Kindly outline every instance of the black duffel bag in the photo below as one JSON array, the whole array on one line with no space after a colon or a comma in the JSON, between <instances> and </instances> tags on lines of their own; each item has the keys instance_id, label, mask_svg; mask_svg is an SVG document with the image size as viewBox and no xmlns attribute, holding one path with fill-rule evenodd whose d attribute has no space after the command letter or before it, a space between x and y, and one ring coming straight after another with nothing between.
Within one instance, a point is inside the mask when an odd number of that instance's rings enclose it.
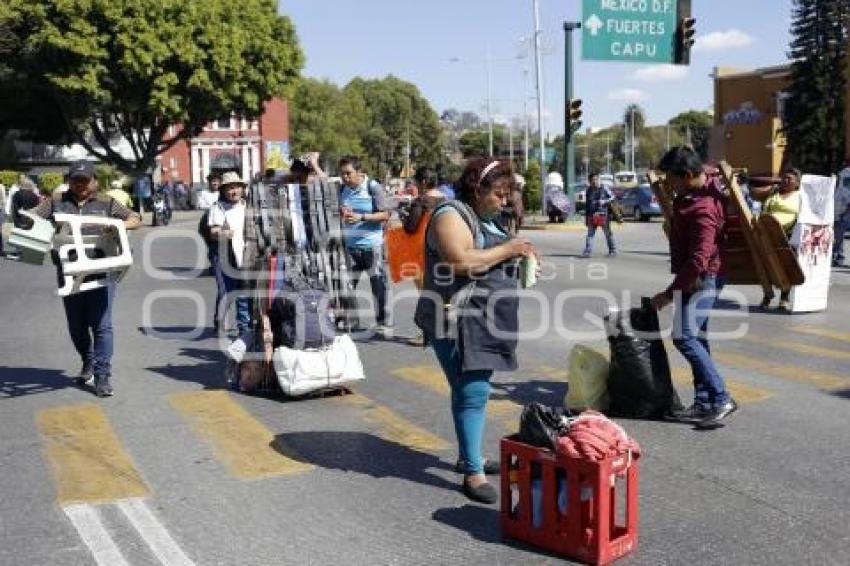
<instances>
[{"instance_id":1,"label":"black duffel bag","mask_svg":"<svg viewBox=\"0 0 850 566\"><path fill-rule=\"evenodd\" d=\"M629 418L662 418L682 408L682 404L672 383L670 365L664 345L659 333L659 324L657 312L651 306L648 298L642 298L642 307L630 309L627 313L619 312L606 319L611 359L608 380L608 391L610 399L609 414Z\"/></svg>"}]
</instances>

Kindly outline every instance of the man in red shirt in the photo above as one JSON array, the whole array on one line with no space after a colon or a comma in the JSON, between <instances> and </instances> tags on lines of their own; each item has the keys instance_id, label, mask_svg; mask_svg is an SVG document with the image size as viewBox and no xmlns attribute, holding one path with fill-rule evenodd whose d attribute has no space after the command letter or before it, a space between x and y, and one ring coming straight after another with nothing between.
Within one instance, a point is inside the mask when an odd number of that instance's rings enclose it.
<instances>
[{"instance_id":1,"label":"man in red shirt","mask_svg":"<svg viewBox=\"0 0 850 566\"><path fill-rule=\"evenodd\" d=\"M670 233L671 271L676 276L666 290L653 297L652 305L659 310L676 301L676 311L674 316L673 343L691 365L694 377L695 399L692 406L676 414L679 420L708 428L721 426L723 420L737 410L737 405L726 390L725 383L711 357L707 334L709 316L722 286L719 276L721 269L720 244L724 236L725 204L718 178L707 176L697 153L689 147L674 147L666 153L659 164L659 169L666 173L666 180L676 193L673 205L673 215Z\"/></svg>"}]
</instances>

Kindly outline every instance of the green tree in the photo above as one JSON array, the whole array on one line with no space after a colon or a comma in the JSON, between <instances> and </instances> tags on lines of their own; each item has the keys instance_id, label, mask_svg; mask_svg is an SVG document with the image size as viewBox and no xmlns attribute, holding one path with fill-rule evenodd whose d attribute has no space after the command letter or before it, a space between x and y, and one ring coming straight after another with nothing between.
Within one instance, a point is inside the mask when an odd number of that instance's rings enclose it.
<instances>
[{"instance_id":1,"label":"green tree","mask_svg":"<svg viewBox=\"0 0 850 566\"><path fill-rule=\"evenodd\" d=\"M487 156L489 149L489 134L487 130L471 130L462 134L459 139L459 149L462 155L466 159L475 156Z\"/></svg>"},{"instance_id":2,"label":"green tree","mask_svg":"<svg viewBox=\"0 0 850 566\"><path fill-rule=\"evenodd\" d=\"M710 112L690 110L681 113L670 120L670 126L673 132L677 134L681 143L685 143L689 132L692 146L700 155L703 159L707 159L710 139L711 129L713 125L713 118Z\"/></svg>"},{"instance_id":3,"label":"green tree","mask_svg":"<svg viewBox=\"0 0 850 566\"><path fill-rule=\"evenodd\" d=\"M0 49L5 68L0 71L9 80L0 81L3 101L26 92L13 106L0 105L0 130L30 121L41 128L40 113L51 118L52 131L35 132L77 141L100 159L128 173L135 174L151 169L156 156L182 139L197 135L208 122L232 114L253 118L262 114L264 102L276 96L288 96L304 62L293 27L288 17L278 15L275 0L243 0L237 3L226 0L6 0L0 10L0 35L7 36ZM125 159L109 147L115 138L124 138L132 149L133 159ZM177 126L174 136L168 136L169 126Z\"/></svg>"},{"instance_id":4,"label":"green tree","mask_svg":"<svg viewBox=\"0 0 850 566\"><path fill-rule=\"evenodd\" d=\"M523 192L523 205L526 211L540 211L542 195L540 163L536 160L530 160L528 168L524 171L523 175L526 183Z\"/></svg>"},{"instance_id":5,"label":"green tree","mask_svg":"<svg viewBox=\"0 0 850 566\"><path fill-rule=\"evenodd\" d=\"M636 136L639 136L645 127L645 112L638 104L632 103L627 106L624 112L624 123L628 125L631 129L632 119L632 115L634 118L634 131Z\"/></svg>"},{"instance_id":6,"label":"green tree","mask_svg":"<svg viewBox=\"0 0 850 566\"><path fill-rule=\"evenodd\" d=\"M795 0L791 30L793 38L790 45L791 81L785 108L785 134L787 141L785 160L809 173L831 175L839 169L845 159L845 102L847 87L846 67L847 63L848 23L850 16L850 4L845 0Z\"/></svg>"},{"instance_id":7,"label":"green tree","mask_svg":"<svg viewBox=\"0 0 850 566\"><path fill-rule=\"evenodd\" d=\"M364 150L359 134L360 125L366 121L366 110L362 98L348 95L334 84L326 80L304 79L295 90L291 105L290 120L292 151L297 155L312 151L320 151L324 160L332 164L340 157L347 154L361 155Z\"/></svg>"},{"instance_id":8,"label":"green tree","mask_svg":"<svg viewBox=\"0 0 850 566\"><path fill-rule=\"evenodd\" d=\"M373 175L380 177L387 174L398 175L405 165L408 139L410 143L410 159L412 166L425 165L436 167L442 159L441 125L437 114L415 85L390 75L382 79L370 79L354 78L343 90L345 96L350 98L352 104L361 105L365 108L365 118L359 128L359 136L365 152L364 165Z\"/></svg>"}]
</instances>

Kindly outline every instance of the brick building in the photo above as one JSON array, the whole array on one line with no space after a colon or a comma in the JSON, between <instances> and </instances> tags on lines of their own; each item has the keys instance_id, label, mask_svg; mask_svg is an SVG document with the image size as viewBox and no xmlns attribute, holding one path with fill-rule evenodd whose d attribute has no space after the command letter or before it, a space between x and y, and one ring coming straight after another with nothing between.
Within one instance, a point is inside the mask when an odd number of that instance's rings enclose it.
<instances>
[{"instance_id":1,"label":"brick building","mask_svg":"<svg viewBox=\"0 0 850 566\"><path fill-rule=\"evenodd\" d=\"M289 156L289 118L287 101L280 99L273 99L266 103L263 115L256 120L249 120L234 116L221 119L211 123L196 137L179 142L157 158L157 171L163 177L168 176L179 179L190 185L205 183L211 167L222 154L232 154L241 165L241 175L246 181L269 166L280 169ZM176 128L172 127L169 132L173 134Z\"/></svg>"}]
</instances>

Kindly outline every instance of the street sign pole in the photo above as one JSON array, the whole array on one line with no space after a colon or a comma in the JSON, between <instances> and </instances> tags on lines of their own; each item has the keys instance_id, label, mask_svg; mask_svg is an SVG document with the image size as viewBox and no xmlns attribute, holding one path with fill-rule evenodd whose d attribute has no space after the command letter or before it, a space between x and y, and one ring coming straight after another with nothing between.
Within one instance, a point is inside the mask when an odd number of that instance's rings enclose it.
<instances>
[{"instance_id":1,"label":"street sign pole","mask_svg":"<svg viewBox=\"0 0 850 566\"><path fill-rule=\"evenodd\" d=\"M570 104L574 96L573 73L573 30L581 27L581 22L564 22L565 40L565 122L564 145L565 164L564 179L568 192L568 197L575 211L574 185L575 181L575 150L570 119Z\"/></svg>"}]
</instances>

